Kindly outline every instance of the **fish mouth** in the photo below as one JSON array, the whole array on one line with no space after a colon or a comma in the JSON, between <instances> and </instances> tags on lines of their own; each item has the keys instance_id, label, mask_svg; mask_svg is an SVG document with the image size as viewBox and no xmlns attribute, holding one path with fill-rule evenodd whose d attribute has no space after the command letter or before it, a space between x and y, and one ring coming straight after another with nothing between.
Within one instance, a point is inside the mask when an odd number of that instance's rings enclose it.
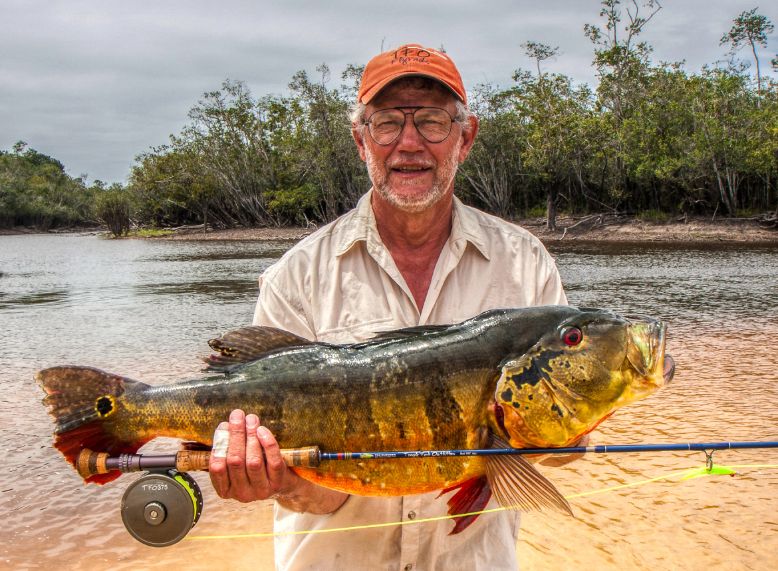
<instances>
[{"instance_id":1,"label":"fish mouth","mask_svg":"<svg viewBox=\"0 0 778 571\"><path fill-rule=\"evenodd\" d=\"M627 360L640 376L654 380L657 384L662 385L670 382L674 376L675 364L674 360L670 355L665 353L666 325L662 322L652 318L641 316L629 317L628 334Z\"/></svg>"},{"instance_id":2,"label":"fish mouth","mask_svg":"<svg viewBox=\"0 0 778 571\"><path fill-rule=\"evenodd\" d=\"M664 358L663 377L665 384L670 383L673 378L675 370L675 362L670 354L665 354Z\"/></svg>"}]
</instances>

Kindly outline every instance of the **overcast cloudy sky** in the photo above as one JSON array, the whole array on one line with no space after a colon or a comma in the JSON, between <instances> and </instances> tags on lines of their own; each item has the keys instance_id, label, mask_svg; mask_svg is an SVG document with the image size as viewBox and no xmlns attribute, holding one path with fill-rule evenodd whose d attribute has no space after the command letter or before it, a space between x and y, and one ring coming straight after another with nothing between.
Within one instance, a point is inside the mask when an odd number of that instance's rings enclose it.
<instances>
[{"instance_id":1,"label":"overcast cloudy sky","mask_svg":"<svg viewBox=\"0 0 778 571\"><path fill-rule=\"evenodd\" d=\"M281 94L294 73L302 69L314 74L316 66L325 61L333 72L333 86L347 63L363 64L380 50L415 41L433 47L443 46L458 64L468 89L484 81L508 87L513 70L531 65L519 46L528 39L560 47L560 54L546 68L594 85L591 43L583 36L584 23L600 23L598 0L477 0L362 2L346 0L255 1L146 0L0 0L0 150L9 150L18 139L64 163L70 175L88 174L90 181L125 182L136 155L164 142L186 124L186 114L204 91L217 89L225 78L245 80L254 95ZM660 0L664 9L649 23L643 38L654 46L654 61L685 61L688 71L724 58L725 50L717 43L739 13L757 6L757 0ZM765 71L778 49L778 34L773 33L761 59ZM759 11L778 25L778 3L763 1Z\"/></svg>"}]
</instances>

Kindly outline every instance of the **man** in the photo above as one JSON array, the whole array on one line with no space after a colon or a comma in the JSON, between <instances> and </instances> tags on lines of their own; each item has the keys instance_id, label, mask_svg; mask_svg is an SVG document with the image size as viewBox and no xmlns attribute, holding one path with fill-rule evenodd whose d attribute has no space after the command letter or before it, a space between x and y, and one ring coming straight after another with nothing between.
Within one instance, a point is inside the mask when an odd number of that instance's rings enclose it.
<instances>
[{"instance_id":1,"label":"man","mask_svg":"<svg viewBox=\"0 0 778 571\"><path fill-rule=\"evenodd\" d=\"M355 209L300 242L262 275L254 323L281 328L312 340L340 343L363 341L378 332L412 326L458 322L492 308L567 303L555 265L539 241L519 227L465 206L453 196L456 169L467 157L478 131L478 121L466 107L466 93L456 67L448 55L416 45L408 45L374 57L365 68L352 121L352 133L373 185ZM350 496L306 482L284 465L274 438L255 415L234 410L229 421L229 445L225 459L213 453L209 472L218 495L244 502L275 497L275 531L294 532L435 518L446 514L446 502L432 494L392 498ZM284 534L276 537L276 566L282 569L517 569L515 546L519 514L503 511L484 515L461 534L450 536L451 522L445 520L318 534Z\"/></svg>"}]
</instances>

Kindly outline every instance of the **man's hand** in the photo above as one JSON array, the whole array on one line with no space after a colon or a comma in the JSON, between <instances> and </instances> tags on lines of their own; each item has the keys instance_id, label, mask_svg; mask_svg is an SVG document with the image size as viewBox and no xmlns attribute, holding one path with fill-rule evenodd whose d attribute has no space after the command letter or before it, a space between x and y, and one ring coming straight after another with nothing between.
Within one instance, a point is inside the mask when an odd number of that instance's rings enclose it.
<instances>
[{"instance_id":1,"label":"man's hand","mask_svg":"<svg viewBox=\"0 0 778 571\"><path fill-rule=\"evenodd\" d=\"M245 415L242 410L235 410L230 414L229 423L221 423L214 436L214 449L211 454L209 470L212 483L219 497L246 502L273 498L289 509L322 514L333 512L344 503L349 495L317 486L303 479L287 467L280 453L280 448L273 434L265 427L260 425L259 418L253 414ZM224 430L228 430L229 438L226 453L219 451L217 444Z\"/></svg>"},{"instance_id":2,"label":"man's hand","mask_svg":"<svg viewBox=\"0 0 778 571\"><path fill-rule=\"evenodd\" d=\"M233 410L228 423L221 423L213 440L218 441L218 431L228 429L229 439L225 457L216 450L211 455L209 468L212 483L219 497L235 499L243 503L271 498L277 494L291 491L300 478L287 468L281 456L277 442L268 429L259 425L259 418L253 414L246 415L240 410Z\"/></svg>"}]
</instances>

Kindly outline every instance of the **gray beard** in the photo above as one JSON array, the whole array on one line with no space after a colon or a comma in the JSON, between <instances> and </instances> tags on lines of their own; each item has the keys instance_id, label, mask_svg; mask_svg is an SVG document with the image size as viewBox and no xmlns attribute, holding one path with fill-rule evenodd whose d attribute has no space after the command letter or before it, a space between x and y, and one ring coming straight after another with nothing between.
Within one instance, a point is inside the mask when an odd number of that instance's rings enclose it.
<instances>
[{"instance_id":1,"label":"gray beard","mask_svg":"<svg viewBox=\"0 0 778 571\"><path fill-rule=\"evenodd\" d=\"M425 211L441 200L453 183L458 167L458 157L459 146L457 146L443 164L438 165L436 176L431 187L427 193L418 197L406 197L393 192L388 179L387 170L380 167L370 149L366 148L366 162L369 176L374 188L384 200L401 211L409 213L417 213Z\"/></svg>"}]
</instances>

